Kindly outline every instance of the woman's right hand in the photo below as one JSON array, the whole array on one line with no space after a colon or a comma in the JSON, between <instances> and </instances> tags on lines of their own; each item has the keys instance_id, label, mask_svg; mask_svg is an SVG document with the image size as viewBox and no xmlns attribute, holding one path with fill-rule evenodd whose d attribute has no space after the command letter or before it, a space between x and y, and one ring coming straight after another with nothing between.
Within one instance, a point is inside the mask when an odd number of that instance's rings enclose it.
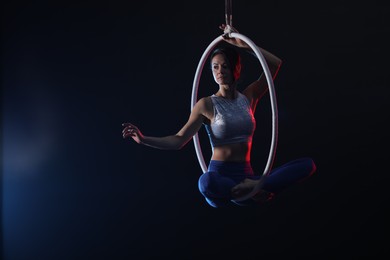
<instances>
[{"instance_id":1,"label":"woman's right hand","mask_svg":"<svg viewBox=\"0 0 390 260\"><path fill-rule=\"evenodd\" d=\"M237 33L238 33L237 29L233 28L235 27L224 25L226 24L223 24L219 26L220 29L224 31L223 40L237 47L242 48L249 48L249 45L245 42L240 39L230 37L230 33L234 32Z\"/></svg>"},{"instance_id":2,"label":"woman's right hand","mask_svg":"<svg viewBox=\"0 0 390 260\"><path fill-rule=\"evenodd\" d=\"M131 137L133 140L139 144L142 144L144 139L144 137L140 130L134 125L130 123L124 123L121 125L125 128L122 131L122 135L124 139Z\"/></svg>"}]
</instances>

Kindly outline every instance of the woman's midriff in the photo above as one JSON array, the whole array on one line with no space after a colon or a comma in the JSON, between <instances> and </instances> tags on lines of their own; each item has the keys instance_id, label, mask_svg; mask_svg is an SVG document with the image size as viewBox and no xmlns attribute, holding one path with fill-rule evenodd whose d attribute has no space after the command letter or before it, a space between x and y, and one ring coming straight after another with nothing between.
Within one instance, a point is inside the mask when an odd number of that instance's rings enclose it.
<instances>
[{"instance_id":1,"label":"woman's midriff","mask_svg":"<svg viewBox=\"0 0 390 260\"><path fill-rule=\"evenodd\" d=\"M213 154L211 159L213 160L224 161L238 161L236 162L250 161L250 156L251 148L250 144L246 143L233 143L235 144L230 144L219 146L214 147Z\"/></svg>"}]
</instances>

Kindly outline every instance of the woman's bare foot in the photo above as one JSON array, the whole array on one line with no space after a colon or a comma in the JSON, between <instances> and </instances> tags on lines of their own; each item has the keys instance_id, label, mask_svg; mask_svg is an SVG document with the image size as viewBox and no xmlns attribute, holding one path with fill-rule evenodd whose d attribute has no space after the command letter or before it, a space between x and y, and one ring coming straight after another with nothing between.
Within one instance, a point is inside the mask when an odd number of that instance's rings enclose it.
<instances>
[{"instance_id":1,"label":"woman's bare foot","mask_svg":"<svg viewBox=\"0 0 390 260\"><path fill-rule=\"evenodd\" d=\"M246 178L240 183L233 187L231 191L234 199L241 197L251 192L255 187L258 184L259 180L254 180Z\"/></svg>"},{"instance_id":2,"label":"woman's bare foot","mask_svg":"<svg viewBox=\"0 0 390 260\"><path fill-rule=\"evenodd\" d=\"M257 180L247 179L249 178L245 179L240 183L232 188L232 195L234 199L244 196L248 194L253 191L253 190L259 182L259 180ZM269 201L273 198L274 194L274 193L263 190L260 190L254 195L252 197L253 200L261 204L262 203Z\"/></svg>"},{"instance_id":3,"label":"woman's bare foot","mask_svg":"<svg viewBox=\"0 0 390 260\"><path fill-rule=\"evenodd\" d=\"M263 190L261 190L255 194L252 198L255 201L259 204L265 203L266 202L272 200L275 195L274 193Z\"/></svg>"}]
</instances>

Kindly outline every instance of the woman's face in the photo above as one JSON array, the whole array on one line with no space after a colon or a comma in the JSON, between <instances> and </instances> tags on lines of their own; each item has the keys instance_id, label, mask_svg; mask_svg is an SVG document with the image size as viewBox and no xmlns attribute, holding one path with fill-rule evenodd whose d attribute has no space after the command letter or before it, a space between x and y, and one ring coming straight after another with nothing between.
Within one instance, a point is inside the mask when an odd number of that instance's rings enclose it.
<instances>
[{"instance_id":1,"label":"woman's face","mask_svg":"<svg viewBox=\"0 0 390 260\"><path fill-rule=\"evenodd\" d=\"M216 54L212 59L211 65L212 69L213 76L216 83L220 85L230 84L233 82L233 78L232 71L231 71L226 58L225 55L221 54Z\"/></svg>"}]
</instances>

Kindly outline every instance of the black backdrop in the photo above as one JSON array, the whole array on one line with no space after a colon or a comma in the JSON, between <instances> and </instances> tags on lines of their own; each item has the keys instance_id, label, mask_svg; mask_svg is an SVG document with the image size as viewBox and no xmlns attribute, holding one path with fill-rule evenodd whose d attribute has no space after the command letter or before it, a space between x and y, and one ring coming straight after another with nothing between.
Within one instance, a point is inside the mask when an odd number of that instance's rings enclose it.
<instances>
[{"instance_id":1,"label":"black backdrop","mask_svg":"<svg viewBox=\"0 0 390 260\"><path fill-rule=\"evenodd\" d=\"M302 156L311 156L317 162L318 172L309 180L288 190L265 207L216 209L207 205L197 189L197 181L201 173L192 142L179 151L163 151L141 146L121 138L122 122L132 122L140 127L144 134L160 136L175 133L188 119L193 77L200 58L208 44L222 32L217 28L224 20L224 1L108 1L104 2L36 1L27 3L6 1L2 9L2 200L2 238L4 259L146 259L162 257L177 259L223 258L256 259L263 257L276 257L328 259L338 256L348 257L390 255L386 240L389 196L387 190L389 178L386 167L387 150L389 82L388 43L390 8L384 1L357 2L353 1L233 1L233 26L260 46L278 55L284 62L275 83L279 112L279 139L274 166ZM264 169L270 141L270 102L266 97L257 110L258 129L254 138L253 165L258 173ZM204 70L200 95L207 95L216 90L208 70ZM243 76L249 79L256 76L257 64L253 58L245 56ZM200 134L206 158L211 150L201 130Z\"/></svg>"}]
</instances>

